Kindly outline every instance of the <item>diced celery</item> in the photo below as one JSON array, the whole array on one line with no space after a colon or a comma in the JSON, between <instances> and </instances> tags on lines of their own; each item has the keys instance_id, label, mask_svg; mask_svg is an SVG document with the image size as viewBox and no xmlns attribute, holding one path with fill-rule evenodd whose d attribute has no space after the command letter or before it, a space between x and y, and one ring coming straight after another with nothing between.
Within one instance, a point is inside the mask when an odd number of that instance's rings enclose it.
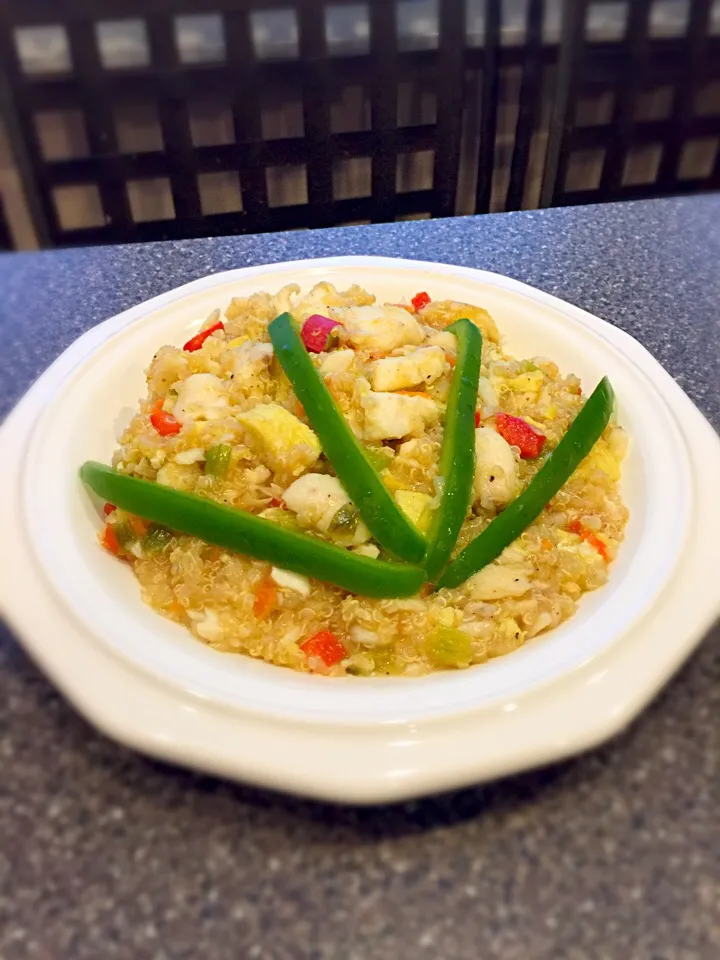
<instances>
[{"instance_id":1,"label":"diced celery","mask_svg":"<svg viewBox=\"0 0 720 960\"><path fill-rule=\"evenodd\" d=\"M428 656L436 666L445 667L453 667L468 666L472 658L472 646L471 637L463 631L455 628L439 626L429 632L425 640L425 647Z\"/></svg>"}]
</instances>

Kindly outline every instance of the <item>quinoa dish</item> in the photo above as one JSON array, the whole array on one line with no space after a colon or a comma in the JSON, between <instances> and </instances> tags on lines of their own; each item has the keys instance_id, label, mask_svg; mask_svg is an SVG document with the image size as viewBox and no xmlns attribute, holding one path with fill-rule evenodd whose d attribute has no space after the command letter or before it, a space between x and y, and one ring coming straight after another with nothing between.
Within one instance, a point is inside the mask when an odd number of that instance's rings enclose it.
<instances>
[{"instance_id":1,"label":"quinoa dish","mask_svg":"<svg viewBox=\"0 0 720 960\"><path fill-rule=\"evenodd\" d=\"M438 299L410 290L402 303L382 303L358 285L341 292L324 281L304 292L297 284L220 304L187 344L160 346L146 370L147 393L119 441L110 466L88 462L80 477L105 505L100 545L132 568L145 602L218 651L248 655L280 666L332 676L418 676L435 670L465 668L510 653L571 617L582 595L605 584L628 518L618 485L628 439L614 418L613 390L606 378L585 393L578 376L560 370L551 358L515 359L504 352L501 332L483 306Z\"/></svg>"}]
</instances>

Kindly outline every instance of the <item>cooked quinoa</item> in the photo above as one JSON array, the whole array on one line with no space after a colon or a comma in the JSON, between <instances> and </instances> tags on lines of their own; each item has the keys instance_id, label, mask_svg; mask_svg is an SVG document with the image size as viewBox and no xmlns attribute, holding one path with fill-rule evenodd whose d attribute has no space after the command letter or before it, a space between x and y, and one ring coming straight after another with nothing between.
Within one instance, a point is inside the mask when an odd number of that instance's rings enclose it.
<instances>
[{"instance_id":1,"label":"cooked quinoa","mask_svg":"<svg viewBox=\"0 0 720 960\"><path fill-rule=\"evenodd\" d=\"M147 395L121 438L112 463L117 470L236 507L371 557L384 555L361 520L350 527L335 522L348 500L271 348L267 324L286 310L300 323L318 314L338 321L329 350L311 356L353 431L370 452L388 490L422 532L427 529L441 490L438 474L444 407L452 380L457 340L445 327L463 316L478 324L484 336L477 402L474 498L456 547L456 553L486 528L491 519L526 488L584 404L580 380L544 357L516 360L503 352L501 338L492 317L479 306L436 300L416 310L409 304L377 304L373 295L357 286L340 293L329 283L318 283L308 294L291 284L275 295L262 292L231 300L223 315L215 309L202 328L218 328L193 352L169 345L160 347L147 369ZM426 589L410 599L371 599L232 553L189 536L149 528L142 520L109 508L108 522L140 584L144 600L163 615L186 626L201 641L220 651L249 655L283 666L330 675L420 675L442 667L467 667L511 652L572 616L582 595L605 584L629 515L619 496L620 465L627 445L623 429L611 421L592 451L541 515L500 557L455 589ZM497 432L497 413L518 416L546 438L541 455L529 460ZM324 630L338 638L348 655L330 667L305 643ZM466 640L454 659L436 638L459 630ZM179 432L163 435L156 427L158 414L180 422ZM222 451L222 470L209 469Z\"/></svg>"}]
</instances>

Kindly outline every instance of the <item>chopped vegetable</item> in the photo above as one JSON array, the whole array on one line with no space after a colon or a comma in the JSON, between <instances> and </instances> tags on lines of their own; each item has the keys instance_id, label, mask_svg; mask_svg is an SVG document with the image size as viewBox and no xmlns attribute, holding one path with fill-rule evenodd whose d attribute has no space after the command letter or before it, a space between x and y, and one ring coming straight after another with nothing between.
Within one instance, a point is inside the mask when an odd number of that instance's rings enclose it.
<instances>
[{"instance_id":1,"label":"chopped vegetable","mask_svg":"<svg viewBox=\"0 0 720 960\"><path fill-rule=\"evenodd\" d=\"M375 539L398 557L411 561L420 561L425 549L424 538L402 513L394 502L336 404L303 345L291 316L285 313L276 318L269 326L269 333L278 358L320 440L324 452L333 465L338 477Z\"/></svg>"},{"instance_id":2,"label":"chopped vegetable","mask_svg":"<svg viewBox=\"0 0 720 960\"><path fill-rule=\"evenodd\" d=\"M259 619L266 619L275 607L277 599L277 586L269 576L262 579L256 588L253 606L254 615Z\"/></svg>"},{"instance_id":3,"label":"chopped vegetable","mask_svg":"<svg viewBox=\"0 0 720 960\"><path fill-rule=\"evenodd\" d=\"M183 350L187 352L194 352L200 349L208 338L215 332L219 330L224 330L224 325L220 320L206 329L197 334L184 344Z\"/></svg>"},{"instance_id":4,"label":"chopped vegetable","mask_svg":"<svg viewBox=\"0 0 720 960\"><path fill-rule=\"evenodd\" d=\"M118 508L114 504L106 503L103 508L103 512L105 516L108 516Z\"/></svg>"},{"instance_id":5,"label":"chopped vegetable","mask_svg":"<svg viewBox=\"0 0 720 960\"><path fill-rule=\"evenodd\" d=\"M456 587L499 556L533 521L567 481L598 440L609 421L613 409L614 393L609 380L604 377L587 401L554 451L523 493L492 521L484 531L477 537L452 561L436 584L436 588Z\"/></svg>"},{"instance_id":6,"label":"chopped vegetable","mask_svg":"<svg viewBox=\"0 0 720 960\"><path fill-rule=\"evenodd\" d=\"M611 558L606 544L591 530L583 525L577 518L568 525L568 530L573 533L577 534L598 552L605 562L609 562Z\"/></svg>"},{"instance_id":7,"label":"chopped vegetable","mask_svg":"<svg viewBox=\"0 0 720 960\"><path fill-rule=\"evenodd\" d=\"M474 424L482 346L482 336L478 328L467 319L459 319L448 328L458 339L457 362L447 403L444 428L443 444L439 462L439 473L444 482L442 496L430 526L425 564L429 580L434 580L441 572L449 559L466 516L472 495L475 469L475 447Z\"/></svg>"},{"instance_id":8,"label":"chopped vegetable","mask_svg":"<svg viewBox=\"0 0 720 960\"><path fill-rule=\"evenodd\" d=\"M496 430L511 445L519 448L521 457L525 459L535 459L540 455L546 440L545 436L530 425L524 419L500 412L496 414Z\"/></svg>"},{"instance_id":9,"label":"chopped vegetable","mask_svg":"<svg viewBox=\"0 0 720 960\"><path fill-rule=\"evenodd\" d=\"M208 448L205 453L205 474L212 476L216 479L225 479L230 465L232 449L230 445L226 443L218 443Z\"/></svg>"},{"instance_id":10,"label":"chopped vegetable","mask_svg":"<svg viewBox=\"0 0 720 960\"><path fill-rule=\"evenodd\" d=\"M365 453L367 458L374 468L379 472L385 469L393 459L392 453L383 447L365 447Z\"/></svg>"},{"instance_id":11,"label":"chopped vegetable","mask_svg":"<svg viewBox=\"0 0 720 960\"><path fill-rule=\"evenodd\" d=\"M150 524L142 518L137 516L132 515L128 518L128 522L133 535L137 538L142 538L148 533Z\"/></svg>"},{"instance_id":12,"label":"chopped vegetable","mask_svg":"<svg viewBox=\"0 0 720 960\"><path fill-rule=\"evenodd\" d=\"M340 507L334 515L329 526L329 531L336 534L347 535L353 534L357 528L359 517L359 511L352 504L348 503Z\"/></svg>"},{"instance_id":13,"label":"chopped vegetable","mask_svg":"<svg viewBox=\"0 0 720 960\"><path fill-rule=\"evenodd\" d=\"M475 414L474 420L475 426L476 428L480 426L482 419L481 414L478 410Z\"/></svg>"},{"instance_id":14,"label":"chopped vegetable","mask_svg":"<svg viewBox=\"0 0 720 960\"><path fill-rule=\"evenodd\" d=\"M328 668L338 663L347 657L347 650L338 637L330 631L321 631L300 644L300 649L309 657L320 657Z\"/></svg>"},{"instance_id":15,"label":"chopped vegetable","mask_svg":"<svg viewBox=\"0 0 720 960\"><path fill-rule=\"evenodd\" d=\"M298 530L298 524L296 518L293 513L281 507L277 507L271 506L262 511L259 515L261 518L266 519L287 529Z\"/></svg>"},{"instance_id":16,"label":"chopped vegetable","mask_svg":"<svg viewBox=\"0 0 720 960\"><path fill-rule=\"evenodd\" d=\"M151 524L149 529L142 542L142 547L144 551L151 554L161 552L173 539L173 535L171 531L164 527L156 524Z\"/></svg>"},{"instance_id":17,"label":"chopped vegetable","mask_svg":"<svg viewBox=\"0 0 720 960\"><path fill-rule=\"evenodd\" d=\"M428 305L431 301L430 296L425 292L418 292L411 300L412 306L416 312Z\"/></svg>"},{"instance_id":18,"label":"chopped vegetable","mask_svg":"<svg viewBox=\"0 0 720 960\"><path fill-rule=\"evenodd\" d=\"M472 659L472 639L466 632L455 628L444 626L438 626L429 632L425 640L426 652L430 659L439 667L455 667L468 666Z\"/></svg>"},{"instance_id":19,"label":"chopped vegetable","mask_svg":"<svg viewBox=\"0 0 720 960\"><path fill-rule=\"evenodd\" d=\"M417 566L380 561L356 555L345 549L298 532L284 529L277 524L237 509L146 480L121 474L101 464L89 461L80 469L81 478L98 496L116 503L123 509L175 530L227 549L339 586L351 592L377 597L397 597L415 595L424 581L424 572Z\"/></svg>"},{"instance_id":20,"label":"chopped vegetable","mask_svg":"<svg viewBox=\"0 0 720 960\"><path fill-rule=\"evenodd\" d=\"M153 426L161 436L175 435L180 432L182 426L179 420L171 414L163 410L163 399L159 398L153 408L150 415L150 420Z\"/></svg>"},{"instance_id":21,"label":"chopped vegetable","mask_svg":"<svg viewBox=\"0 0 720 960\"><path fill-rule=\"evenodd\" d=\"M118 541L115 529L115 525L109 523L103 528L102 541L103 545L108 551L117 556L120 552L120 545Z\"/></svg>"},{"instance_id":22,"label":"chopped vegetable","mask_svg":"<svg viewBox=\"0 0 720 960\"><path fill-rule=\"evenodd\" d=\"M308 351L314 353L320 353L328 350L332 340L336 335L335 328L342 326L339 322L324 316L315 314L307 318L302 327L301 335L303 343Z\"/></svg>"}]
</instances>

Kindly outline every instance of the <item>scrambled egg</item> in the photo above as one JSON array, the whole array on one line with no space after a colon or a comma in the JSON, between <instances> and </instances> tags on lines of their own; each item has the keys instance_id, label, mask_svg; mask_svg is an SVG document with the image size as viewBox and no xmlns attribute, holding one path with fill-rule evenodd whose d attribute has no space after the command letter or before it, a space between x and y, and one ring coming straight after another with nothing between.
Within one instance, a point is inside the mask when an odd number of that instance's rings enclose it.
<instances>
[{"instance_id":1,"label":"scrambled egg","mask_svg":"<svg viewBox=\"0 0 720 960\"><path fill-rule=\"evenodd\" d=\"M278 472L286 471L293 475L297 475L317 461L322 451L318 438L311 429L283 407L272 403L258 405L251 409L237 415L237 421L245 427L258 453L272 470Z\"/></svg>"}]
</instances>

